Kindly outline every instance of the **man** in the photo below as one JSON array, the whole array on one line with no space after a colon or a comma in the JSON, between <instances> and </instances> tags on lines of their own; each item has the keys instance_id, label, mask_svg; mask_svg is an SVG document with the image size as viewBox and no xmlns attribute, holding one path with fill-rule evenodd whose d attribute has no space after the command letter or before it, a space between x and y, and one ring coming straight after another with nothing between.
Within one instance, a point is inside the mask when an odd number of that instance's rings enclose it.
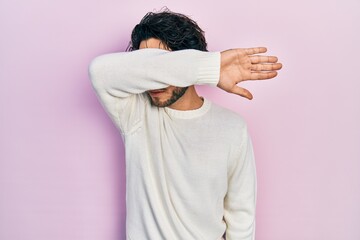
<instances>
[{"instance_id":1,"label":"man","mask_svg":"<svg viewBox=\"0 0 360 240\"><path fill-rule=\"evenodd\" d=\"M246 80L269 79L275 77L282 66L275 57L255 55L266 52L266 48L233 49L220 52L207 52L204 33L194 21L184 15L166 11L155 13L148 13L134 29L132 33L130 51L107 54L95 58L90 64L89 71L93 86L102 104L121 133L125 144L126 166L126 204L127 208L126 227L128 240L219 240L226 236L226 240L255 240L256 170L251 141L244 120L237 114L215 104L197 94L194 85L206 84L218 87L228 92L252 99L252 93L236 84Z\"/></svg>"}]
</instances>

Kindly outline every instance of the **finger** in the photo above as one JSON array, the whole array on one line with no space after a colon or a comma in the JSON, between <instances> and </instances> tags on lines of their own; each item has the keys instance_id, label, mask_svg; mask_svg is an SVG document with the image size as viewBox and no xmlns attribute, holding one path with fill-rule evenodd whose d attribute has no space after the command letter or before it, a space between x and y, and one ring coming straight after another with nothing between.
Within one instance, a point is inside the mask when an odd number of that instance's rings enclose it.
<instances>
[{"instance_id":1,"label":"finger","mask_svg":"<svg viewBox=\"0 0 360 240\"><path fill-rule=\"evenodd\" d=\"M267 48L263 47L256 47L252 48L245 48L244 50L247 55L251 55L260 53L264 53L267 52Z\"/></svg>"},{"instance_id":2,"label":"finger","mask_svg":"<svg viewBox=\"0 0 360 240\"><path fill-rule=\"evenodd\" d=\"M230 91L231 93L236 94L240 96L244 97L250 100L254 97L252 95L247 89L237 86L236 84Z\"/></svg>"},{"instance_id":3,"label":"finger","mask_svg":"<svg viewBox=\"0 0 360 240\"><path fill-rule=\"evenodd\" d=\"M255 64L260 63L276 63L278 60L279 59L275 56L261 56L255 55L257 56L249 56L251 63Z\"/></svg>"},{"instance_id":4,"label":"finger","mask_svg":"<svg viewBox=\"0 0 360 240\"><path fill-rule=\"evenodd\" d=\"M275 71L271 71L269 72L252 72L250 75L250 79L253 80L260 80L269 79L273 78L277 76L277 72Z\"/></svg>"},{"instance_id":5,"label":"finger","mask_svg":"<svg viewBox=\"0 0 360 240\"><path fill-rule=\"evenodd\" d=\"M251 66L251 70L254 71L267 71L280 70L282 68L282 64L280 63L277 63L273 64L254 64Z\"/></svg>"}]
</instances>

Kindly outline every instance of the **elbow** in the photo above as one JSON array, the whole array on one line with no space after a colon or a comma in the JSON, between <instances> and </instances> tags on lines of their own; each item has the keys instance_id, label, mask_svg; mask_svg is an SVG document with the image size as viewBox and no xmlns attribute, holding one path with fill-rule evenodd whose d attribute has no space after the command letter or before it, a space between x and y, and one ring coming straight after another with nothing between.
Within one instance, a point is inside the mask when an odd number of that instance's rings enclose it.
<instances>
[{"instance_id":1,"label":"elbow","mask_svg":"<svg viewBox=\"0 0 360 240\"><path fill-rule=\"evenodd\" d=\"M97 56L99 57L94 58L90 63L88 67L88 73L91 81L94 82L98 80L102 74L104 68L103 64L101 60L101 56Z\"/></svg>"}]
</instances>

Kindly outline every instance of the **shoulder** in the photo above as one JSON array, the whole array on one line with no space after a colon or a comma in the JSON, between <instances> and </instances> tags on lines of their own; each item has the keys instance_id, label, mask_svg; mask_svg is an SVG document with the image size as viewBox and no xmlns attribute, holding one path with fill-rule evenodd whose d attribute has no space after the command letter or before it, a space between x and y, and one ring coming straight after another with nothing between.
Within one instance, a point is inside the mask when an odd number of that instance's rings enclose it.
<instances>
[{"instance_id":1,"label":"shoulder","mask_svg":"<svg viewBox=\"0 0 360 240\"><path fill-rule=\"evenodd\" d=\"M241 149L240 145L241 146L246 142L249 137L248 127L246 121L242 115L236 112L225 107L219 105L215 103L211 102L211 106L206 124L210 125L211 132L217 136L218 142L227 146L233 149L237 149L236 152Z\"/></svg>"},{"instance_id":2,"label":"shoulder","mask_svg":"<svg viewBox=\"0 0 360 240\"><path fill-rule=\"evenodd\" d=\"M211 102L211 109L210 113L215 121L219 121L223 125L227 127L230 127L238 129L245 129L247 126L246 122L243 116L240 114L236 112L225 107L219 105L213 102Z\"/></svg>"}]
</instances>

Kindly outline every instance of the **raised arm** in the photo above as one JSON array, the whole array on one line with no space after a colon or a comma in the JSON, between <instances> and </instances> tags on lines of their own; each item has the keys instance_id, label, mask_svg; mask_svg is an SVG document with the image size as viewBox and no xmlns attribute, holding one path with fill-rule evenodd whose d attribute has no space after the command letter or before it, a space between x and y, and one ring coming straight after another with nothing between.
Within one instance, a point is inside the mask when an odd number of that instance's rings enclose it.
<instances>
[{"instance_id":1,"label":"raised arm","mask_svg":"<svg viewBox=\"0 0 360 240\"><path fill-rule=\"evenodd\" d=\"M164 88L170 85L182 87L198 84L207 84L216 86L219 80L220 66L220 52L205 52L191 49L171 52L166 50L153 48L147 48L130 52L121 52L102 55L94 59L91 63L89 69L91 78L93 82L102 81L106 90L114 96L122 98L127 97L132 94L137 94L142 93L148 90Z\"/></svg>"}]
</instances>

